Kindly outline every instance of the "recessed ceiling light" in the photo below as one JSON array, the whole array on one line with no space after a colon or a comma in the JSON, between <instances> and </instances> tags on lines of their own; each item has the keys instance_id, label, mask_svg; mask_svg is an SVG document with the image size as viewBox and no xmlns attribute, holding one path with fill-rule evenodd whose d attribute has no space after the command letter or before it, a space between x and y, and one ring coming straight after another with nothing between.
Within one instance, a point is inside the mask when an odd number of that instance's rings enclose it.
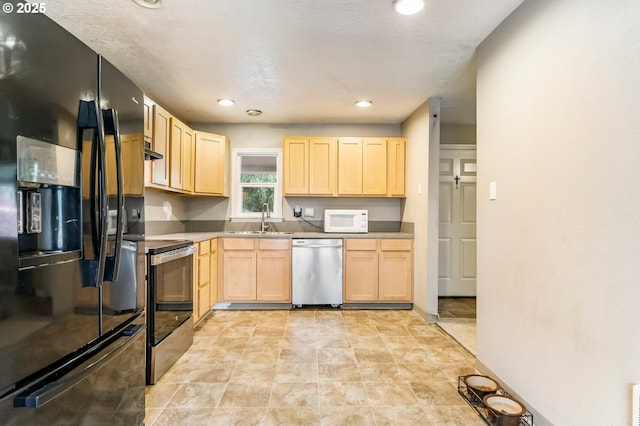
<instances>
[{"instance_id":1,"label":"recessed ceiling light","mask_svg":"<svg viewBox=\"0 0 640 426\"><path fill-rule=\"evenodd\" d=\"M249 109L247 110L246 111L247 115L252 116L258 116L262 115L262 111L261 111L257 109Z\"/></svg>"},{"instance_id":2,"label":"recessed ceiling light","mask_svg":"<svg viewBox=\"0 0 640 426\"><path fill-rule=\"evenodd\" d=\"M221 98L217 100L217 103L222 106L230 106L235 104L235 101L231 99L225 98Z\"/></svg>"},{"instance_id":3,"label":"recessed ceiling light","mask_svg":"<svg viewBox=\"0 0 640 426\"><path fill-rule=\"evenodd\" d=\"M360 100L355 103L355 105L358 107L363 108L367 108L372 106L372 101L368 100Z\"/></svg>"},{"instance_id":4,"label":"recessed ceiling light","mask_svg":"<svg viewBox=\"0 0 640 426\"><path fill-rule=\"evenodd\" d=\"M394 0L394 7L397 13L404 15L412 15L417 13L421 11L424 7L424 0Z\"/></svg>"},{"instance_id":5,"label":"recessed ceiling light","mask_svg":"<svg viewBox=\"0 0 640 426\"><path fill-rule=\"evenodd\" d=\"M163 0L132 0L134 3L142 7L153 9L158 9L163 7Z\"/></svg>"}]
</instances>

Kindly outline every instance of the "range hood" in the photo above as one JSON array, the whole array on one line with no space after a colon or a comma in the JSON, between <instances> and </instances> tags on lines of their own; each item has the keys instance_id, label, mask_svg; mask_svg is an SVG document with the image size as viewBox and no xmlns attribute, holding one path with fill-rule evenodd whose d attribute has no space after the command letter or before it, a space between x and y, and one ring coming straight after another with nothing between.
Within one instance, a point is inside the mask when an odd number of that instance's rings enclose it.
<instances>
[{"instance_id":1,"label":"range hood","mask_svg":"<svg viewBox=\"0 0 640 426\"><path fill-rule=\"evenodd\" d=\"M147 160L158 160L163 159L163 155L152 150L151 147L151 143L146 141L144 143L145 148L145 152L144 159Z\"/></svg>"}]
</instances>

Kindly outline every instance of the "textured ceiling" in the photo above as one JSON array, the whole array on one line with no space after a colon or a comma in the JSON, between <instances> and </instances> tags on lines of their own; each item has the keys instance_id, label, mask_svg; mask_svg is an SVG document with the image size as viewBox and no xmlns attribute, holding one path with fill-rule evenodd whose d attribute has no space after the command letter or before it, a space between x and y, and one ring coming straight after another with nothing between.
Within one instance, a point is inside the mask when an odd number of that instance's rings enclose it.
<instances>
[{"instance_id":1,"label":"textured ceiling","mask_svg":"<svg viewBox=\"0 0 640 426\"><path fill-rule=\"evenodd\" d=\"M475 47L520 4L523 0L426 0L425 9L416 16L402 16L394 13L391 0L164 0L164 7L157 10L139 7L130 0L66 0L47 3L47 14L109 60L131 78L151 97L179 118L187 122L266 123L400 123L429 97L442 97L442 123L475 124ZM355 108L354 102L360 98L372 99L373 107L366 109ZM229 97L237 101L233 107L220 107L215 101L222 97ZM263 110L261 117L248 117L244 111L250 108Z\"/></svg>"}]
</instances>

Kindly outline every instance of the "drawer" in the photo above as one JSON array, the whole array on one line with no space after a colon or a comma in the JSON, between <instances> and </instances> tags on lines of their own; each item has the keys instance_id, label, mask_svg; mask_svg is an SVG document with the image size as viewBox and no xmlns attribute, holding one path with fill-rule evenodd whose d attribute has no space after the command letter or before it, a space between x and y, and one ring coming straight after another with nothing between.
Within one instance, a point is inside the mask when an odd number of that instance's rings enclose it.
<instances>
[{"instance_id":1,"label":"drawer","mask_svg":"<svg viewBox=\"0 0 640 426\"><path fill-rule=\"evenodd\" d=\"M381 239L381 251L412 251L412 239Z\"/></svg>"},{"instance_id":2,"label":"drawer","mask_svg":"<svg viewBox=\"0 0 640 426\"><path fill-rule=\"evenodd\" d=\"M377 239L345 239L345 246L346 250L374 251L377 249Z\"/></svg>"},{"instance_id":3,"label":"drawer","mask_svg":"<svg viewBox=\"0 0 640 426\"><path fill-rule=\"evenodd\" d=\"M211 243L210 245L210 240L206 240L199 243L199 255L204 255L209 253L210 251Z\"/></svg>"},{"instance_id":4,"label":"drawer","mask_svg":"<svg viewBox=\"0 0 640 426\"><path fill-rule=\"evenodd\" d=\"M222 248L225 250L254 250L254 238L223 238L222 241Z\"/></svg>"},{"instance_id":5,"label":"drawer","mask_svg":"<svg viewBox=\"0 0 640 426\"><path fill-rule=\"evenodd\" d=\"M268 239L258 239L258 248L261 250L289 250L291 246L291 239L280 239L270 238Z\"/></svg>"}]
</instances>

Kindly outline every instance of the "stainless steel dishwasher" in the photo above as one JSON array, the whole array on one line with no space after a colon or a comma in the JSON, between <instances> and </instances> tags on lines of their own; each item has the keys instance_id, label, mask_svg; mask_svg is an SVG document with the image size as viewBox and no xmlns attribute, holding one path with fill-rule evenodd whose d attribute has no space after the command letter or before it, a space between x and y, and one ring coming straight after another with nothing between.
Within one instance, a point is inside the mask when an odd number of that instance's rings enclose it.
<instances>
[{"instance_id":1,"label":"stainless steel dishwasher","mask_svg":"<svg viewBox=\"0 0 640 426\"><path fill-rule=\"evenodd\" d=\"M330 305L337 308L342 304L343 278L342 255L343 239L297 239L293 238L292 243L292 303L295 308L304 305Z\"/></svg>"}]
</instances>

